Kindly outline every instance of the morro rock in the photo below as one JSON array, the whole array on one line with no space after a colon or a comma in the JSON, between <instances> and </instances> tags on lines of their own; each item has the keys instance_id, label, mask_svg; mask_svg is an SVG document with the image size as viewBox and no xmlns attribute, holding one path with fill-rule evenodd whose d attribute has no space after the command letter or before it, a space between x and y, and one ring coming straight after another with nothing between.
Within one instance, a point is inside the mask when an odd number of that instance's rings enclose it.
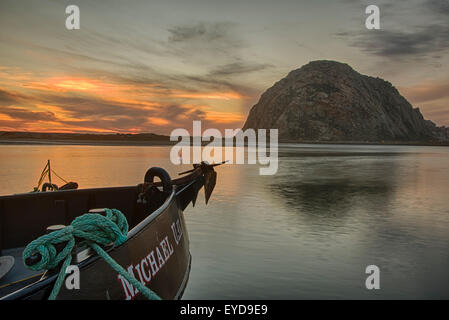
<instances>
[{"instance_id":1,"label":"morro rock","mask_svg":"<svg viewBox=\"0 0 449 320\"><path fill-rule=\"evenodd\" d=\"M313 61L296 70L292 71L285 77L263 93L258 103L252 107L243 129L279 129L279 140L312 141L350 141L357 142L428 141L447 140L447 128L437 128L433 122L424 119L418 108L414 108L398 91L392 84L384 80L360 74L346 64L333 61Z\"/></svg>"}]
</instances>

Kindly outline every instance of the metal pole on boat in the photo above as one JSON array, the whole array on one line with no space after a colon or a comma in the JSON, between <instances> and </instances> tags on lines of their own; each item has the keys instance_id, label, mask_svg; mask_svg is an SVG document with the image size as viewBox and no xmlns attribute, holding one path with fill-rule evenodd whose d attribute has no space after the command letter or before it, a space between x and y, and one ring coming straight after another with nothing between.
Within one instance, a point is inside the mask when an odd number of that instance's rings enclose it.
<instances>
[{"instance_id":1,"label":"metal pole on boat","mask_svg":"<svg viewBox=\"0 0 449 320\"><path fill-rule=\"evenodd\" d=\"M50 185L52 185L51 178L51 172L50 161L49 159L47 163L48 167L48 173L49 181Z\"/></svg>"}]
</instances>

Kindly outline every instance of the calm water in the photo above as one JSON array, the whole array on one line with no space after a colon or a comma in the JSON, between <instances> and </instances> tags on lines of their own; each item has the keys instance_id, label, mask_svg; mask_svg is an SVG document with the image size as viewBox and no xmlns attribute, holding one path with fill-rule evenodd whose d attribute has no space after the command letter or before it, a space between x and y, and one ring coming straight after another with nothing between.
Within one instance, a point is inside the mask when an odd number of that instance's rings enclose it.
<instances>
[{"instance_id":1,"label":"calm water","mask_svg":"<svg viewBox=\"0 0 449 320\"><path fill-rule=\"evenodd\" d=\"M202 193L196 208L189 207L185 212L191 244L193 260L191 277L183 298L190 299L282 298L289 299L314 298L449 298L449 148L430 147L305 145L285 145L280 148L279 169L275 176L259 176L256 165L228 165L218 168L218 182L209 205L205 207ZM173 175L186 167L176 167L169 162L169 147L44 146L0 146L0 195L28 191L35 185L46 160L51 159L55 171L65 178L76 181L84 188L135 184L142 181L146 169L152 166L163 166ZM376 264L381 269L381 290L365 290L365 266Z\"/></svg>"}]
</instances>

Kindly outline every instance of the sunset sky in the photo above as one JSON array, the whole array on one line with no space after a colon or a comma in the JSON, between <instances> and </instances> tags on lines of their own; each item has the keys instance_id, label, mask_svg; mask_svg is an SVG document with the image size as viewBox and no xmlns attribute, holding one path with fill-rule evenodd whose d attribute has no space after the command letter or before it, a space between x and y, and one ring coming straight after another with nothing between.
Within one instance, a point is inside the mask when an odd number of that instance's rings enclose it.
<instances>
[{"instance_id":1,"label":"sunset sky","mask_svg":"<svg viewBox=\"0 0 449 320\"><path fill-rule=\"evenodd\" d=\"M169 134L172 129L181 127L191 130L193 120L203 120L204 126L219 128L238 128L242 126L250 109L264 91L291 71L313 60L328 59L347 63L361 73L386 79L396 86L403 95L429 119L440 125L449 125L449 0L398 1L389 3L384 1L320 0L309 1L265 0L217 0L79 1L47 1L0 0L0 130L13 131L70 132L149 132ZM81 30L65 29L65 7L71 4L79 5L81 13ZM370 3L380 6L381 30L366 30L365 25L365 9Z\"/></svg>"}]
</instances>

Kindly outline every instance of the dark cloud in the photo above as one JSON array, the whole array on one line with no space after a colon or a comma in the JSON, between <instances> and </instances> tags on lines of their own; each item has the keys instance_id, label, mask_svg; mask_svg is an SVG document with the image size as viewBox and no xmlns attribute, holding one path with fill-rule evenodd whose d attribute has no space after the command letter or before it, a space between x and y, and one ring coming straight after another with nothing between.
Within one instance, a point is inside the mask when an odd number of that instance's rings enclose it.
<instances>
[{"instance_id":1,"label":"dark cloud","mask_svg":"<svg viewBox=\"0 0 449 320\"><path fill-rule=\"evenodd\" d=\"M243 62L235 62L228 64L222 65L212 70L210 73L211 76L225 76L236 75L258 71L260 71L274 66L270 64L247 63Z\"/></svg>"},{"instance_id":2,"label":"dark cloud","mask_svg":"<svg viewBox=\"0 0 449 320\"><path fill-rule=\"evenodd\" d=\"M236 79L231 77L258 70L271 68L270 64L252 64L243 62L238 65L230 64L225 64L203 74L160 73L154 70L150 74L140 73L134 73L120 74L92 69L84 70L86 74L92 77L99 77L115 83L134 85L144 88L148 86L153 90L157 90L160 95L166 94L169 95L175 90L186 91L193 93L199 93L211 91L232 91L240 94L245 97L258 95L261 89L242 84ZM226 66L230 66L232 68L226 71ZM240 65L242 69L236 69Z\"/></svg>"},{"instance_id":3,"label":"dark cloud","mask_svg":"<svg viewBox=\"0 0 449 320\"><path fill-rule=\"evenodd\" d=\"M119 132L129 132L129 129L138 127L142 129L147 129L151 130L151 128L148 124L147 118L142 117L138 118L123 118L107 119L107 120L95 118L91 119L79 120L64 120L59 122L65 126L69 126L73 128L88 128L96 130L100 129L104 129Z\"/></svg>"},{"instance_id":4,"label":"dark cloud","mask_svg":"<svg viewBox=\"0 0 449 320\"><path fill-rule=\"evenodd\" d=\"M240 59L243 53L248 46L248 43L242 39L241 35L236 30L236 26L232 23L224 21L215 23L205 22L201 22L184 25L177 25L167 29L169 33L166 43L159 43L164 49L162 53L165 57L169 56L186 64L191 64L200 66L206 69L213 65L231 63Z\"/></svg>"},{"instance_id":5,"label":"dark cloud","mask_svg":"<svg viewBox=\"0 0 449 320\"><path fill-rule=\"evenodd\" d=\"M354 33L348 32L342 32L337 34L337 36L345 38L349 40L350 45L360 48L365 52L384 57L423 57L440 53L449 48L449 25L445 24L436 24L415 28L411 31L387 30L369 30Z\"/></svg>"},{"instance_id":6,"label":"dark cloud","mask_svg":"<svg viewBox=\"0 0 449 320\"><path fill-rule=\"evenodd\" d=\"M370 30L350 31L340 32L335 35L346 40L350 46L356 47L367 53L383 57L396 58L422 58L426 57L437 58L449 49L449 26L447 16L449 13L449 1L445 0L427 0L418 2L410 1L405 5L399 2L379 3L380 11L381 26L380 30ZM408 19L404 19L406 13Z\"/></svg>"},{"instance_id":7,"label":"dark cloud","mask_svg":"<svg viewBox=\"0 0 449 320\"><path fill-rule=\"evenodd\" d=\"M199 23L191 25L183 25L175 26L167 30L171 33L168 40L172 42L179 42L196 40L207 41L221 41L228 40L229 36L229 29L232 25L230 23L223 22L219 23Z\"/></svg>"},{"instance_id":8,"label":"dark cloud","mask_svg":"<svg viewBox=\"0 0 449 320\"><path fill-rule=\"evenodd\" d=\"M21 95L16 93L7 91L0 89L0 106L9 106L13 105L17 103L25 97Z\"/></svg>"},{"instance_id":9,"label":"dark cloud","mask_svg":"<svg viewBox=\"0 0 449 320\"><path fill-rule=\"evenodd\" d=\"M260 94L260 89L252 87L248 85L241 84L238 80L221 77L217 76L212 73L209 73L205 75L181 75L175 76L173 80L183 86L186 91L195 92L201 92L198 88L205 90L225 90L232 91L238 93L244 97L254 97Z\"/></svg>"},{"instance_id":10,"label":"dark cloud","mask_svg":"<svg viewBox=\"0 0 449 320\"><path fill-rule=\"evenodd\" d=\"M449 1L445 0L427 0L424 5L433 11L438 14L447 15L449 15Z\"/></svg>"},{"instance_id":11,"label":"dark cloud","mask_svg":"<svg viewBox=\"0 0 449 320\"><path fill-rule=\"evenodd\" d=\"M163 114L160 115L160 117L173 120L178 120L186 116L187 115L194 119L195 120L199 120L205 116L205 114L203 111L196 109L191 110L189 108L178 105L168 105L170 106L165 106L164 109Z\"/></svg>"},{"instance_id":12,"label":"dark cloud","mask_svg":"<svg viewBox=\"0 0 449 320\"><path fill-rule=\"evenodd\" d=\"M179 73L175 71L166 72L157 70L142 64L137 61L129 62L127 71L120 73L103 70L86 68L82 71L89 77L107 79L112 82L128 85L135 85L144 88L148 86L162 94L164 93L169 94L174 90L178 90L189 91L193 93L197 93L209 91L218 91L223 90L236 92L244 96L254 96L260 94L260 88L256 88L249 85L243 84L239 81L238 76L253 72L262 71L274 67L273 65L266 63L254 63L245 61L237 57L230 55L230 59L240 61L229 63L225 63L215 67L211 67L209 71L205 65L204 72L200 74L196 73L192 74Z\"/></svg>"},{"instance_id":13,"label":"dark cloud","mask_svg":"<svg viewBox=\"0 0 449 320\"><path fill-rule=\"evenodd\" d=\"M145 113L144 109L136 108L143 105L138 103L133 104L133 107L130 107L130 103L126 104L119 103L112 101L105 100L87 95L72 96L66 95L43 94L38 96L35 98L39 103L48 104L59 107L62 109L72 117L76 118L95 117L114 117L118 116L127 117L138 117Z\"/></svg>"},{"instance_id":14,"label":"dark cloud","mask_svg":"<svg viewBox=\"0 0 449 320\"><path fill-rule=\"evenodd\" d=\"M53 121L57 120L57 119L53 113L48 111L35 111L21 108L11 107L3 107L0 111L1 114L5 114L14 119L29 121Z\"/></svg>"}]
</instances>

